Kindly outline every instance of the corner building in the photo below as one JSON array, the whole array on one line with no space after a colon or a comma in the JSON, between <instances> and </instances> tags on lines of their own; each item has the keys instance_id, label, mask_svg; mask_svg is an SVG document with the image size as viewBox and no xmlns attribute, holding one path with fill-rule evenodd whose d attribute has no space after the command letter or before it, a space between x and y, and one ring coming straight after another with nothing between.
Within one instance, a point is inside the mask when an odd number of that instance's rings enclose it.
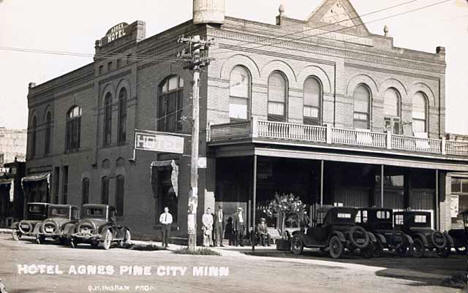
<instances>
[{"instance_id":1,"label":"corner building","mask_svg":"<svg viewBox=\"0 0 468 293\"><path fill-rule=\"evenodd\" d=\"M101 40L96 41L94 62L62 76L39 85L30 84L28 99L29 112L27 170L24 188L28 201L48 201L80 205L87 202L112 204L117 207L121 221L141 237L155 235L159 227L159 216L164 206L169 206L175 216L174 233L183 240L187 234L187 209L190 186L190 152L192 75L175 57L182 46L176 42L179 36L200 35L203 39L215 38L216 46L210 48L208 55L216 59L200 75L200 157L207 157L206 168L200 168L198 214L200 218L206 208L222 203L227 216L239 206L244 207L250 228L263 214L263 208L275 193L294 193L309 205L330 204L359 207L382 206L399 210L408 208L432 211L432 226L445 230L457 222L456 211L468 207L467 195L452 196L452 177L463 187L462 182L468 173L468 142L447 140L445 129L445 48L437 47L435 54L394 47L392 37L370 33L348 0L326 0L305 20L290 19L281 6L275 25L228 17L220 17L221 1L217 1L215 20L210 20L209 10L203 13L202 21L188 21L152 37L145 37L145 24L139 20L131 24L122 23L111 28ZM184 154L177 154L134 151L136 129L168 133L184 137ZM204 3L194 0L194 7L199 13Z\"/></svg>"}]
</instances>

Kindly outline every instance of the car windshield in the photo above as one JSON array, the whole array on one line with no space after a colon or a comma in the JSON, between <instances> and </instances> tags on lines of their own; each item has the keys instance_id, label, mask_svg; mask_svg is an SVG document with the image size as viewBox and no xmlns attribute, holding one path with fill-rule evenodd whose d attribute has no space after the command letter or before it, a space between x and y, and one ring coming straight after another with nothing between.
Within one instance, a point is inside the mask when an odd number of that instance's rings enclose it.
<instances>
[{"instance_id":1,"label":"car windshield","mask_svg":"<svg viewBox=\"0 0 468 293\"><path fill-rule=\"evenodd\" d=\"M32 214L43 214L45 209L45 206L43 205L29 205L28 210L29 213Z\"/></svg>"},{"instance_id":2,"label":"car windshield","mask_svg":"<svg viewBox=\"0 0 468 293\"><path fill-rule=\"evenodd\" d=\"M49 211L48 216L51 217L63 217L68 218L69 216L69 208L67 207L49 207Z\"/></svg>"},{"instance_id":3,"label":"car windshield","mask_svg":"<svg viewBox=\"0 0 468 293\"><path fill-rule=\"evenodd\" d=\"M83 213L85 217L94 218L104 218L106 217L105 213L105 209L98 207L87 207L89 208L85 208Z\"/></svg>"}]
</instances>

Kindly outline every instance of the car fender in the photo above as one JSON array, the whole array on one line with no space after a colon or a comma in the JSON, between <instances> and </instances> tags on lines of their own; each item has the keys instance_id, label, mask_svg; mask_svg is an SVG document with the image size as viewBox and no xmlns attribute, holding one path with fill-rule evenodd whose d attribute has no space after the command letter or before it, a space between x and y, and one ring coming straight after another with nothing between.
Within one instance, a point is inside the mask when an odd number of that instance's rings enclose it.
<instances>
[{"instance_id":1,"label":"car fender","mask_svg":"<svg viewBox=\"0 0 468 293\"><path fill-rule=\"evenodd\" d=\"M330 239L333 236L337 236L340 240L342 242L346 242L346 238L344 234L342 232L338 231L335 231L331 234Z\"/></svg>"},{"instance_id":2,"label":"car fender","mask_svg":"<svg viewBox=\"0 0 468 293\"><path fill-rule=\"evenodd\" d=\"M446 237L447 241L447 245L449 248L454 247L455 247L454 242L454 240L446 231L442 234Z\"/></svg>"},{"instance_id":3,"label":"car fender","mask_svg":"<svg viewBox=\"0 0 468 293\"><path fill-rule=\"evenodd\" d=\"M406 240L409 245L413 245L414 243L414 242L413 238L409 235L405 233L402 233L402 235ZM425 241L425 237L423 237L423 242Z\"/></svg>"},{"instance_id":4,"label":"car fender","mask_svg":"<svg viewBox=\"0 0 468 293\"><path fill-rule=\"evenodd\" d=\"M69 237L73 234L75 230L76 224L72 223L65 223L62 230L62 235Z\"/></svg>"},{"instance_id":5,"label":"car fender","mask_svg":"<svg viewBox=\"0 0 468 293\"><path fill-rule=\"evenodd\" d=\"M376 241L377 243L377 239L375 235L373 234L375 233L369 232L366 233L370 236L369 237L370 241L375 243Z\"/></svg>"},{"instance_id":6,"label":"car fender","mask_svg":"<svg viewBox=\"0 0 468 293\"><path fill-rule=\"evenodd\" d=\"M422 240L423 243L425 247L428 247L429 245L428 240L427 242L426 236L422 233L417 233L416 233L414 238L413 236L413 239L420 238L418 239Z\"/></svg>"},{"instance_id":7,"label":"car fender","mask_svg":"<svg viewBox=\"0 0 468 293\"><path fill-rule=\"evenodd\" d=\"M112 225L108 223L101 225L98 229L99 234L101 234L107 229L109 229L113 234L114 232L114 227L112 227Z\"/></svg>"},{"instance_id":8,"label":"car fender","mask_svg":"<svg viewBox=\"0 0 468 293\"><path fill-rule=\"evenodd\" d=\"M374 234L377 239L380 243L385 244L387 243L385 236L379 233L376 233Z\"/></svg>"},{"instance_id":9,"label":"car fender","mask_svg":"<svg viewBox=\"0 0 468 293\"><path fill-rule=\"evenodd\" d=\"M11 229L18 230L19 222L13 222L11 225Z\"/></svg>"},{"instance_id":10,"label":"car fender","mask_svg":"<svg viewBox=\"0 0 468 293\"><path fill-rule=\"evenodd\" d=\"M35 224L34 227L32 234L34 235L41 234L42 232L42 223L44 222L39 222Z\"/></svg>"}]
</instances>

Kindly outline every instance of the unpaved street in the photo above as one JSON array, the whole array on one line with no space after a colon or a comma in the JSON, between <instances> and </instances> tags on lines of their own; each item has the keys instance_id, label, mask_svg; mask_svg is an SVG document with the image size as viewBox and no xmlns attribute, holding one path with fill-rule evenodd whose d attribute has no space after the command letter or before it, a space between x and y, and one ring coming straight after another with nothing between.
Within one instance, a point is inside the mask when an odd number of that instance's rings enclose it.
<instances>
[{"instance_id":1,"label":"unpaved street","mask_svg":"<svg viewBox=\"0 0 468 293\"><path fill-rule=\"evenodd\" d=\"M389 277L381 273L389 270L385 267L362 265L350 260L332 263L329 258L309 256L298 258L250 256L230 249L222 256L195 256L177 255L170 251L139 251L114 248L108 251L83 246L77 250L52 244L37 245L27 241L14 242L8 235L0 234L0 276L9 293L32 292L36 293L51 292L154 292L162 293L185 292L344 292L460 292L460 290L441 286L437 284L421 280L417 281L398 277ZM229 276L212 277L193 276L193 267L204 267L229 268ZM45 274L26 274L37 271L38 265L52 265L45 268ZM151 274L136 277L132 274ZM150 267L148 272L143 270L145 266ZM451 259L454 265L458 262ZM385 265L381 260L379 265ZM396 270L401 274L405 272ZM222 268L219 272L225 272Z\"/></svg>"}]
</instances>

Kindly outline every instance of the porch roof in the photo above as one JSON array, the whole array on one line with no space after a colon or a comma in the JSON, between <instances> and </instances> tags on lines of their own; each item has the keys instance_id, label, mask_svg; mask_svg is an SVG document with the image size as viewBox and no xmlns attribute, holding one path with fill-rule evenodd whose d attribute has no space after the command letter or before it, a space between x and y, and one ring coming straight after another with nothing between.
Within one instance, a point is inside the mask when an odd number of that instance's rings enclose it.
<instances>
[{"instance_id":1,"label":"porch roof","mask_svg":"<svg viewBox=\"0 0 468 293\"><path fill-rule=\"evenodd\" d=\"M468 163L465 161L431 158L419 156L415 157L403 156L393 156L385 153L381 153L358 151L347 151L328 149L296 148L298 147L290 148L283 146L277 146L270 144L266 145L258 144L241 144L237 145L228 145L212 147L217 158L228 157L241 157L257 155L257 156L298 159L331 161L353 163L390 166L440 170L463 172L468 172Z\"/></svg>"}]
</instances>

